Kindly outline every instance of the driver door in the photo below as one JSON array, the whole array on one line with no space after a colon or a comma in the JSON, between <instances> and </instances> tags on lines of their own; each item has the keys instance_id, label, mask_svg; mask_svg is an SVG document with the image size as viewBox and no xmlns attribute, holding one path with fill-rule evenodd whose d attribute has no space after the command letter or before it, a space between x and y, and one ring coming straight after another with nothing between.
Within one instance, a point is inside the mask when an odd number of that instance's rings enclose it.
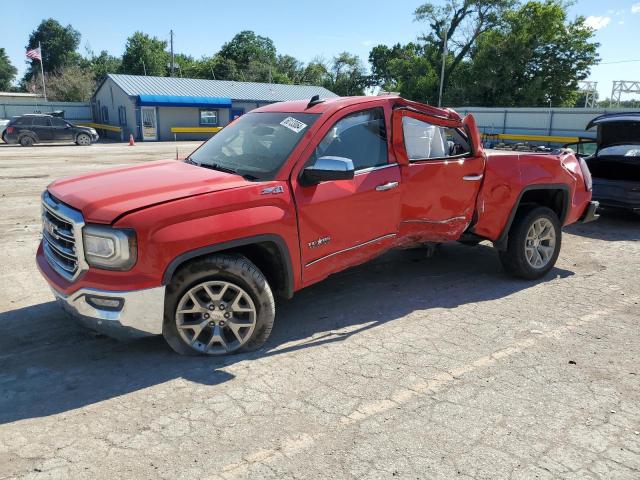
<instances>
[{"instance_id":1,"label":"driver door","mask_svg":"<svg viewBox=\"0 0 640 480\"><path fill-rule=\"evenodd\" d=\"M391 115L382 107L371 108L364 110L360 107L339 112L323 126L303 154L303 166L312 166L318 158L326 156L342 157L352 160L355 170L353 179L329 181L306 187L299 181L301 170L294 170L292 185L298 212L299 231L303 284L309 284L347 267L364 262L391 246L396 236L399 220L400 182L400 170L390 149L387 134L387 123Z\"/></svg>"},{"instance_id":2,"label":"driver door","mask_svg":"<svg viewBox=\"0 0 640 480\"><path fill-rule=\"evenodd\" d=\"M61 118L55 117L51 117L52 132L52 136L53 140L58 141L69 141L74 140L73 131L70 125L65 121Z\"/></svg>"}]
</instances>

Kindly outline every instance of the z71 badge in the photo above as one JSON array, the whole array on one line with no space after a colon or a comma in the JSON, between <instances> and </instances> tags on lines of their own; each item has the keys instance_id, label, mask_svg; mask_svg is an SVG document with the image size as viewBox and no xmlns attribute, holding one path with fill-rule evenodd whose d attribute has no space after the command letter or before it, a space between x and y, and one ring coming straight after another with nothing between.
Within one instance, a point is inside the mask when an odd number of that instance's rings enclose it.
<instances>
[{"instance_id":1,"label":"z71 badge","mask_svg":"<svg viewBox=\"0 0 640 480\"><path fill-rule=\"evenodd\" d=\"M331 241L331 237L329 236L325 236L327 237L322 237L316 240L309 242L308 243L308 247L311 248L316 248L327 244Z\"/></svg>"}]
</instances>

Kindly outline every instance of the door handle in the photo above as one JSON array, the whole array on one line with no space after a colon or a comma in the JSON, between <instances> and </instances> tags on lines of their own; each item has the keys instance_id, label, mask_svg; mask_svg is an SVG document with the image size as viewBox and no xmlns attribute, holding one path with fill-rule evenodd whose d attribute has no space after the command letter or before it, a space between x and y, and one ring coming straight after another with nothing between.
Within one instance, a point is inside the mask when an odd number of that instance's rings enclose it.
<instances>
[{"instance_id":1,"label":"door handle","mask_svg":"<svg viewBox=\"0 0 640 480\"><path fill-rule=\"evenodd\" d=\"M396 182L388 182L388 183L377 186L376 189L378 191L386 191L398 187L399 183L400 182L394 181Z\"/></svg>"},{"instance_id":2,"label":"door handle","mask_svg":"<svg viewBox=\"0 0 640 480\"><path fill-rule=\"evenodd\" d=\"M477 181L482 179L483 178L483 174L478 174L476 175L467 175L463 177L463 180L468 181Z\"/></svg>"}]
</instances>

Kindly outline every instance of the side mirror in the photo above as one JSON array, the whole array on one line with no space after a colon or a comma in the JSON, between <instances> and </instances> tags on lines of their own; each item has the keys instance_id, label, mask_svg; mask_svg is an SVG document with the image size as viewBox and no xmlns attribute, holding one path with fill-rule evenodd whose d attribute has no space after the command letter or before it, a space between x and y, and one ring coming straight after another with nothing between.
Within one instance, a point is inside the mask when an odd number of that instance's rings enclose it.
<instances>
[{"instance_id":1,"label":"side mirror","mask_svg":"<svg viewBox=\"0 0 640 480\"><path fill-rule=\"evenodd\" d=\"M301 183L305 186L315 185L324 181L349 180L354 178L354 168L352 160L344 157L328 156L324 156L317 159L314 165L305 168L302 173L301 178Z\"/></svg>"}]
</instances>

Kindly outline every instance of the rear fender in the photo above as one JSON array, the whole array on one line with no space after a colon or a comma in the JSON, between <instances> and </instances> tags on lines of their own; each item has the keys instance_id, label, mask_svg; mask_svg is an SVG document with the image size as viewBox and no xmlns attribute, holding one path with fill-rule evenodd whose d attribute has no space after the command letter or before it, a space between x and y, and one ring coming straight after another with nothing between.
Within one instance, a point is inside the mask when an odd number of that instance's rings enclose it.
<instances>
[{"instance_id":1,"label":"rear fender","mask_svg":"<svg viewBox=\"0 0 640 480\"><path fill-rule=\"evenodd\" d=\"M506 248L509 232L519 208L527 204L526 197L528 193L537 192L559 192L561 196L561 204L559 207L559 219L562 226L565 222L567 217L569 206L570 190L568 186L563 184L541 184L537 185L531 185L524 188L518 196L517 200L513 206L503 229L500 235L493 243L497 248L502 250ZM537 204L548 206L541 202Z\"/></svg>"}]
</instances>

